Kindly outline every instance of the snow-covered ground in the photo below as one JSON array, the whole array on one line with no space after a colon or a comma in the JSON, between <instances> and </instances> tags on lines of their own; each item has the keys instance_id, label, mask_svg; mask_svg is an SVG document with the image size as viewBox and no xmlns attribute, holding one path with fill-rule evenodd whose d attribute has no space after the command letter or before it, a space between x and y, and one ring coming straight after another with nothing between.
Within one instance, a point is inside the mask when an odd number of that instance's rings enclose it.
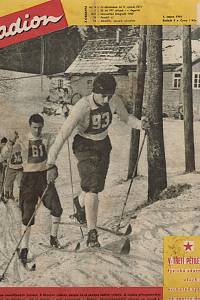
<instances>
[{"instance_id":1,"label":"snow-covered ground","mask_svg":"<svg viewBox=\"0 0 200 300\"><path fill-rule=\"evenodd\" d=\"M50 214L42 205L36 217L36 223L33 227L31 238L30 256L35 258L38 269L34 272L26 272L15 257L7 272L6 280L0 283L0 286L162 286L163 282L162 268L163 236L170 235L200 235L199 221L200 217L199 190L200 176L198 172L200 168L200 122L195 122L196 173L190 174L184 174L183 121L177 120L164 120L165 143L168 178L168 185L182 183L190 183L192 187L176 198L161 200L136 212L137 208L147 201L147 176L146 145L141 157L138 170L139 175L134 181L126 208L123 224L131 223L134 232L130 235L131 249L129 256L119 256L117 252L124 241L125 237L118 237L106 232L99 231L99 238L103 248L114 249L113 255L105 251L86 251L85 243L86 237L82 243L80 253L75 253L73 249L81 238L80 228L73 226L60 225L59 237L62 243L70 242L69 246L65 252L45 248L40 243L49 244L50 222ZM119 122L115 117L110 130L110 135L113 147L110 166L105 189L100 196L98 224L113 228L119 220L129 183L126 179L128 166L130 131L127 126ZM11 201L5 206L1 201L0 206L1 211L0 226L0 273L2 273L20 237L20 212L16 204ZM43 104L30 99L21 103L20 100L11 103L1 100L0 105L1 114L0 123L1 128L0 136L4 135L11 129L17 129L20 134L28 128L27 120L29 115L37 111L42 111ZM56 184L64 210L62 218L63 223L70 221L69 215L73 213L67 144L63 148L58 160L59 176ZM61 116L45 117L45 129L56 132L63 121ZM79 192L79 179L74 156L70 150L72 163L73 177L73 182L75 193ZM72 137L69 141L71 148ZM82 228L85 235L86 229Z\"/></svg>"}]
</instances>

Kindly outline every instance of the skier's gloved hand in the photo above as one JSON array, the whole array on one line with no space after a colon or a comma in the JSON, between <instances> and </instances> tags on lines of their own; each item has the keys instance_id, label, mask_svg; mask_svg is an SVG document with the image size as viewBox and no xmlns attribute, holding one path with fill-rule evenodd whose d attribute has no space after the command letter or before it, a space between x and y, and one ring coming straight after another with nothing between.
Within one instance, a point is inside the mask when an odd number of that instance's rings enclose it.
<instances>
[{"instance_id":1,"label":"skier's gloved hand","mask_svg":"<svg viewBox=\"0 0 200 300\"><path fill-rule=\"evenodd\" d=\"M50 183L54 183L56 179L58 176L58 170L56 165L48 165L47 168L48 168L47 171L47 181L48 185Z\"/></svg>"}]
</instances>

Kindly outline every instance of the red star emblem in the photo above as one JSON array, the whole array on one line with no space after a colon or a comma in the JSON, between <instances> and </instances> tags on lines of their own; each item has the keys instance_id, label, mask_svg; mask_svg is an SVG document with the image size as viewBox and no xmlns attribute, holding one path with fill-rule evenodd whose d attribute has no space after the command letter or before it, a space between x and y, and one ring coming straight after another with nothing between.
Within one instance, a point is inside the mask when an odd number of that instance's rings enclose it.
<instances>
[{"instance_id":1,"label":"red star emblem","mask_svg":"<svg viewBox=\"0 0 200 300\"><path fill-rule=\"evenodd\" d=\"M185 244L184 243L185 251L190 250L191 251L193 249L191 249L193 245L194 244L190 244L190 242L187 242L187 244Z\"/></svg>"}]
</instances>

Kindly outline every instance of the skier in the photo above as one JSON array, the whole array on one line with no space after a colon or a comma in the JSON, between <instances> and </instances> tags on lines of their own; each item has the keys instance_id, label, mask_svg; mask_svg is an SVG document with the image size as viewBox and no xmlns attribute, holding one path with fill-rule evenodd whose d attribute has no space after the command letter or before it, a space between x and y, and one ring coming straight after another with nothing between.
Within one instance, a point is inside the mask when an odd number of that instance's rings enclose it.
<instances>
[{"instance_id":1,"label":"skier","mask_svg":"<svg viewBox=\"0 0 200 300\"><path fill-rule=\"evenodd\" d=\"M55 180L56 175L56 166L54 169L56 159L64 143L72 133L73 129L77 128L77 133L74 138L73 145L73 151L78 161L78 168L81 181L81 194L74 199L74 205L76 209L75 217L82 224L87 222L88 232L87 247L101 247L98 238L98 233L96 227L97 223L98 205L98 193L104 189L105 181L109 165L110 157L110 153L112 148L108 133L108 128L112 121L112 116L115 111L118 114L121 120L136 129L147 128L148 124L146 120L141 121L133 116L129 116L123 103L119 100L111 98L115 94L116 84L115 78L111 74L101 73L94 80L92 94L82 98L74 106L71 113L65 121L58 134L53 145L51 147L48 156L48 162L49 170L46 176L51 180Z\"/></svg>"},{"instance_id":2,"label":"skier","mask_svg":"<svg viewBox=\"0 0 200 300\"><path fill-rule=\"evenodd\" d=\"M0 145L0 154L3 148L6 144L7 143L7 139L8 138L5 137L1 138Z\"/></svg>"},{"instance_id":3,"label":"skier","mask_svg":"<svg viewBox=\"0 0 200 300\"><path fill-rule=\"evenodd\" d=\"M7 142L8 141L6 137L2 137L4 138L1 138L0 145L0 156L1 154L3 149ZM0 170L1 170L3 166L1 161L0 166Z\"/></svg>"},{"instance_id":4,"label":"skier","mask_svg":"<svg viewBox=\"0 0 200 300\"><path fill-rule=\"evenodd\" d=\"M28 228L27 225L33 214L39 197L41 197L47 186L47 165L46 167L47 154L49 147L53 141L53 135L49 133L42 133L44 122L43 117L39 114L33 114L29 120L30 131L26 140L26 143L22 144L23 172L20 188L20 196L19 203L22 213L22 232L27 230L22 241L20 255L21 262L25 265L27 261L29 239L32 225L34 224L34 218ZM61 247L57 237L59 223L62 212L61 204L54 184L52 183L48 185L48 189L43 198L43 205L50 210L52 217L52 224L50 238L50 245L57 248Z\"/></svg>"},{"instance_id":5,"label":"skier","mask_svg":"<svg viewBox=\"0 0 200 300\"><path fill-rule=\"evenodd\" d=\"M18 188L19 190L22 173L22 165L21 146L19 142L18 141L18 137L19 139L18 133L15 131L8 134L8 140L6 144L3 148L0 155L0 162L2 163L7 160L7 168L5 173L4 184L4 201L6 202L10 199L14 200L15 199L13 193L14 183L16 179L17 181Z\"/></svg>"}]
</instances>

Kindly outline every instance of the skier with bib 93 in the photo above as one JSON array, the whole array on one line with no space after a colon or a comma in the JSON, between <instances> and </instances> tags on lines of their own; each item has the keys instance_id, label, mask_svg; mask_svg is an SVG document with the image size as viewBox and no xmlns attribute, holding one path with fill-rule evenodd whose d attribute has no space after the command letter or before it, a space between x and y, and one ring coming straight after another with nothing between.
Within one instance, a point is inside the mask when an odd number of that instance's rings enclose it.
<instances>
[{"instance_id":1,"label":"skier with bib 93","mask_svg":"<svg viewBox=\"0 0 200 300\"><path fill-rule=\"evenodd\" d=\"M54 166L58 155L63 145L76 127L77 133L74 138L73 145L73 151L78 161L78 167L81 183L81 194L74 199L74 205L76 209L75 216L80 224L87 223L88 230L87 247L101 247L98 238L97 226L98 204L98 193L103 191L110 160L110 153L112 148L108 132L108 128L112 121L112 117L113 113L117 113L121 121L127 123L132 128L139 129L145 129L149 126L147 120L142 121L133 116L129 115L123 103L118 99L113 99L116 87L116 82L113 75L106 73L101 73L94 78L92 94L81 98L74 106L71 113L62 126L54 142L49 151L47 163L49 167L47 174L48 181L55 180L56 174Z\"/></svg>"}]
</instances>

